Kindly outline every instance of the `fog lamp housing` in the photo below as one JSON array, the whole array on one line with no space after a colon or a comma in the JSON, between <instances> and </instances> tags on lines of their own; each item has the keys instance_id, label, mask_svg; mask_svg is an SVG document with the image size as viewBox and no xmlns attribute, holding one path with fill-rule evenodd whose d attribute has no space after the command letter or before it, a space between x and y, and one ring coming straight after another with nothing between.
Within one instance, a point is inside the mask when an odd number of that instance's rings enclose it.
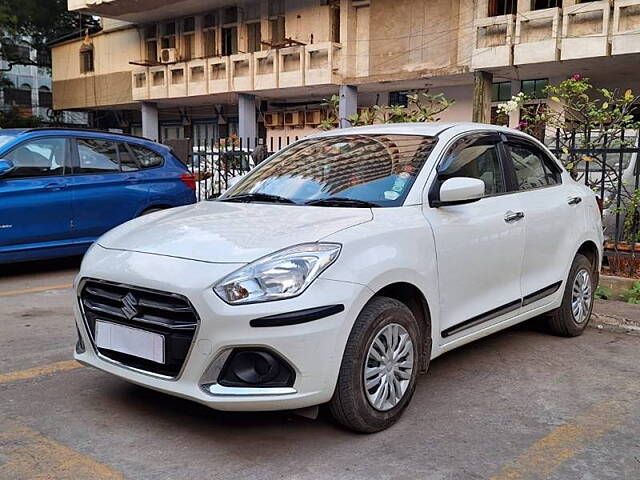
<instances>
[{"instance_id":1,"label":"fog lamp housing","mask_svg":"<svg viewBox=\"0 0 640 480\"><path fill-rule=\"evenodd\" d=\"M232 387L292 387L295 380L295 373L289 364L277 354L264 349L243 348L241 349L234 349L228 357L218 376L217 383L223 386Z\"/></svg>"}]
</instances>

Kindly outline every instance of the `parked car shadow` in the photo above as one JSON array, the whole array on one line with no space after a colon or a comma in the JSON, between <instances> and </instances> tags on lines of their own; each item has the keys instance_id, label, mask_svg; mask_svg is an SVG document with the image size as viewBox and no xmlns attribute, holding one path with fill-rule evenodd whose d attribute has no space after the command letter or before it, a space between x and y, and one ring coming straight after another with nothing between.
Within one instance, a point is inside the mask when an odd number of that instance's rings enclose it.
<instances>
[{"instance_id":1,"label":"parked car shadow","mask_svg":"<svg viewBox=\"0 0 640 480\"><path fill-rule=\"evenodd\" d=\"M35 274L50 273L55 273L79 269L82 258L82 256L75 256L46 260L42 260L14 263L4 265L0 265L0 278L23 276L27 276Z\"/></svg>"}]
</instances>

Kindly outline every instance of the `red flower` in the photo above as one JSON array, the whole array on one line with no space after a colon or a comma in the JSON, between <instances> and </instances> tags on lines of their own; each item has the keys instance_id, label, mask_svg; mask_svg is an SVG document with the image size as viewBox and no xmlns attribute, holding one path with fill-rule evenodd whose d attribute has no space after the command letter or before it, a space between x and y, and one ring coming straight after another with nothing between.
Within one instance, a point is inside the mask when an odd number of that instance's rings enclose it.
<instances>
[{"instance_id":1,"label":"red flower","mask_svg":"<svg viewBox=\"0 0 640 480\"><path fill-rule=\"evenodd\" d=\"M577 73L571 76L571 80L578 81L582 79L582 75Z\"/></svg>"}]
</instances>

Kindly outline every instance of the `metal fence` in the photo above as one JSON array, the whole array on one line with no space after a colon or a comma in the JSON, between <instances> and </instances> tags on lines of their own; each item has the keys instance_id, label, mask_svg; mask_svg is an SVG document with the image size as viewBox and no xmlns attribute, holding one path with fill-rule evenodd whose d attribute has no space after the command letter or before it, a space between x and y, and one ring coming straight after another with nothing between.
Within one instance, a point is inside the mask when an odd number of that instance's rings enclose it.
<instances>
[{"instance_id":1,"label":"metal fence","mask_svg":"<svg viewBox=\"0 0 640 480\"><path fill-rule=\"evenodd\" d=\"M283 137L266 139L260 138L247 138L231 137L206 140L191 145L188 162L188 166L196 179L198 201L219 197L229 186L233 179L246 173L269 156L296 141L299 137Z\"/></svg>"},{"instance_id":2,"label":"metal fence","mask_svg":"<svg viewBox=\"0 0 640 480\"><path fill-rule=\"evenodd\" d=\"M603 209L603 224L605 236L605 254L604 263L613 273L634 276L640 269L640 246L636 246L636 242L640 241L639 209L640 205L640 165L638 165L640 130L620 130L616 132L576 131L557 130L554 135L545 142L555 155L562 160L577 181L583 182L596 193L601 200Z\"/></svg>"}]
</instances>

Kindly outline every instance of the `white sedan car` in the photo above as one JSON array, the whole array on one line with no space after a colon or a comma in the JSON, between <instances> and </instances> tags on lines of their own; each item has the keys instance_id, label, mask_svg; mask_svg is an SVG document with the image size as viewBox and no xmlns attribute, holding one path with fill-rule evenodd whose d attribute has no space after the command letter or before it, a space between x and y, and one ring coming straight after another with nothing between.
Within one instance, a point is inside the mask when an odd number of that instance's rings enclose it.
<instances>
[{"instance_id":1,"label":"white sedan car","mask_svg":"<svg viewBox=\"0 0 640 480\"><path fill-rule=\"evenodd\" d=\"M259 165L219 199L148 215L119 226L99 239L86 255L77 279L76 322L79 334L75 355L77 361L153 389L199 402L216 409L245 411L295 409L326 404L337 421L356 431L375 432L394 424L411 399L419 373L426 372L430 361L447 351L543 313L552 333L567 336L580 335L589 321L602 255L601 215L593 192L571 179L569 175L542 144L521 132L482 124L392 124L331 131L300 140Z\"/></svg>"}]
</instances>

